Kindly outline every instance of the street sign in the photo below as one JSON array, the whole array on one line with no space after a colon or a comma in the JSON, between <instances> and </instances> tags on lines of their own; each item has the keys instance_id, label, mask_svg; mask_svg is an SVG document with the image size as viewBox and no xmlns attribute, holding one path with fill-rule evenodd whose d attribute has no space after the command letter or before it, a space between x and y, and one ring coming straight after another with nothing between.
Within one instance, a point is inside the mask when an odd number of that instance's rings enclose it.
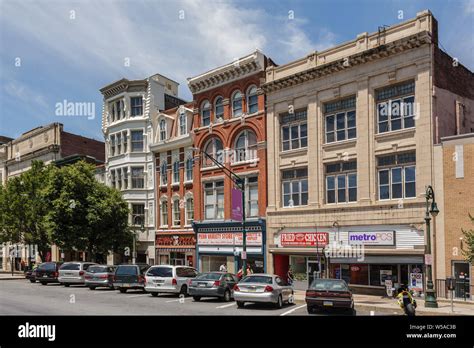
<instances>
[{"instance_id":1,"label":"street sign","mask_svg":"<svg viewBox=\"0 0 474 348\"><path fill-rule=\"evenodd\" d=\"M246 251L242 251L241 254L241 256L242 260L246 260L247 258Z\"/></svg>"},{"instance_id":2,"label":"street sign","mask_svg":"<svg viewBox=\"0 0 474 348\"><path fill-rule=\"evenodd\" d=\"M425 264L428 265L432 265L432 255L430 254L425 254Z\"/></svg>"}]
</instances>

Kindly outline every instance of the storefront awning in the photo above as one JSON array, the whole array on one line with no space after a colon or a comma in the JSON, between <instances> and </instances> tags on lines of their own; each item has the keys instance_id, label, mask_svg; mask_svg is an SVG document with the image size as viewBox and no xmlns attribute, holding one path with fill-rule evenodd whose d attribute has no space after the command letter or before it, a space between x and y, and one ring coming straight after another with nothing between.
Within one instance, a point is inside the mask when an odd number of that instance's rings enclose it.
<instances>
[{"instance_id":1,"label":"storefront awning","mask_svg":"<svg viewBox=\"0 0 474 348\"><path fill-rule=\"evenodd\" d=\"M310 255L314 256L319 253L320 255L324 252L324 248L320 247L322 248L273 248L269 249L270 253L277 254L285 254L304 255Z\"/></svg>"},{"instance_id":2,"label":"storefront awning","mask_svg":"<svg viewBox=\"0 0 474 348\"><path fill-rule=\"evenodd\" d=\"M329 263L334 264L338 263L347 264L358 264L356 263L365 264L424 264L424 256L408 255L386 256L365 255L364 260L359 260L356 258L329 258Z\"/></svg>"},{"instance_id":3,"label":"storefront awning","mask_svg":"<svg viewBox=\"0 0 474 348\"><path fill-rule=\"evenodd\" d=\"M158 253L163 252L163 253L174 252L193 252L196 250L193 248L157 248Z\"/></svg>"}]
</instances>

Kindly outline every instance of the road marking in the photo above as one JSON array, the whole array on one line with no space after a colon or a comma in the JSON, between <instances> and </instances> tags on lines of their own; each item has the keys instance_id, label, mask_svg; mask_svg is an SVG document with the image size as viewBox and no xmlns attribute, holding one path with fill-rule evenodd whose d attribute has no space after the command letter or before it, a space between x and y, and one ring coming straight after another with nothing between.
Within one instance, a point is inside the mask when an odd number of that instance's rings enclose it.
<instances>
[{"instance_id":1,"label":"road marking","mask_svg":"<svg viewBox=\"0 0 474 348\"><path fill-rule=\"evenodd\" d=\"M230 307L236 305L236 302L234 302L232 303L216 307L218 309Z\"/></svg>"},{"instance_id":2,"label":"road marking","mask_svg":"<svg viewBox=\"0 0 474 348\"><path fill-rule=\"evenodd\" d=\"M176 302L183 301L187 298L183 297L181 298L180 298L173 300L166 301L166 303Z\"/></svg>"},{"instance_id":3,"label":"road marking","mask_svg":"<svg viewBox=\"0 0 474 348\"><path fill-rule=\"evenodd\" d=\"M145 296L149 296L149 294L145 293L147 294L142 294L136 295L128 296L128 298L132 298Z\"/></svg>"},{"instance_id":4,"label":"road marking","mask_svg":"<svg viewBox=\"0 0 474 348\"><path fill-rule=\"evenodd\" d=\"M284 316L293 312L301 308L306 307L306 304L299 306L288 311L281 314L280 315L280 316Z\"/></svg>"}]
</instances>

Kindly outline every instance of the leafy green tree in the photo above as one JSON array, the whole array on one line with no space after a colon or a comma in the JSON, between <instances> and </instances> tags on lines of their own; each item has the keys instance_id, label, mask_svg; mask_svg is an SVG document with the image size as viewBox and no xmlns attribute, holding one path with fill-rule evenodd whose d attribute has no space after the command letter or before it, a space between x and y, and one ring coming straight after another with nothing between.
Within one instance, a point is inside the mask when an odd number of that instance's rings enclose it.
<instances>
[{"instance_id":1,"label":"leafy green tree","mask_svg":"<svg viewBox=\"0 0 474 348\"><path fill-rule=\"evenodd\" d=\"M464 236L466 248L462 251L467 261L472 262L470 263L474 262L474 231L473 229L467 230L462 229L463 234ZM474 217L469 214L472 223L474 224Z\"/></svg>"},{"instance_id":2,"label":"leafy green tree","mask_svg":"<svg viewBox=\"0 0 474 348\"><path fill-rule=\"evenodd\" d=\"M44 260L47 252L50 251L51 241L51 236L47 227L46 218L50 207L50 203L45 194L49 176L53 169L53 166L45 166L41 161L33 161L31 169L18 176L9 179L5 186L0 188L0 243L10 242L14 244L18 243L22 243L26 245L37 246L40 257Z\"/></svg>"},{"instance_id":3,"label":"leafy green tree","mask_svg":"<svg viewBox=\"0 0 474 348\"><path fill-rule=\"evenodd\" d=\"M58 246L66 250L79 250L88 252L90 259L94 261L99 254L104 255L109 251L119 251L131 243L132 235L128 227L128 219L129 211L126 203L119 192L96 181L94 175L94 166L81 161L75 164L55 169L50 174L47 196L51 202L52 209L49 211L47 219L52 239Z\"/></svg>"}]
</instances>

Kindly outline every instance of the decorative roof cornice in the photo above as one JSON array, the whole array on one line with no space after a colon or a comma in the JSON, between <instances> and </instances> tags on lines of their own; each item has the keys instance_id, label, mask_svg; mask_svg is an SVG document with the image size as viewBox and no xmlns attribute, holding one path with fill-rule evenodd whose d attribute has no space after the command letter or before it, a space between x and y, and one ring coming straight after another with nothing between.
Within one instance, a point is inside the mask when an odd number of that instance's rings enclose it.
<instances>
[{"instance_id":1,"label":"decorative roof cornice","mask_svg":"<svg viewBox=\"0 0 474 348\"><path fill-rule=\"evenodd\" d=\"M306 70L302 71L265 83L262 87L266 94L289 87L301 84L307 81L321 78L328 75L353 68L357 66L371 62L375 60L381 59L431 43L432 41L430 32L423 31L418 33L369 49L363 51L337 60L316 66ZM312 60L316 59L313 54L306 58Z\"/></svg>"},{"instance_id":2,"label":"decorative roof cornice","mask_svg":"<svg viewBox=\"0 0 474 348\"><path fill-rule=\"evenodd\" d=\"M132 87L138 87L142 88L145 92L148 86L148 79L140 80L129 80L124 78L119 80L100 89L100 92L104 95L104 99L108 99L121 93L126 92Z\"/></svg>"}]
</instances>

